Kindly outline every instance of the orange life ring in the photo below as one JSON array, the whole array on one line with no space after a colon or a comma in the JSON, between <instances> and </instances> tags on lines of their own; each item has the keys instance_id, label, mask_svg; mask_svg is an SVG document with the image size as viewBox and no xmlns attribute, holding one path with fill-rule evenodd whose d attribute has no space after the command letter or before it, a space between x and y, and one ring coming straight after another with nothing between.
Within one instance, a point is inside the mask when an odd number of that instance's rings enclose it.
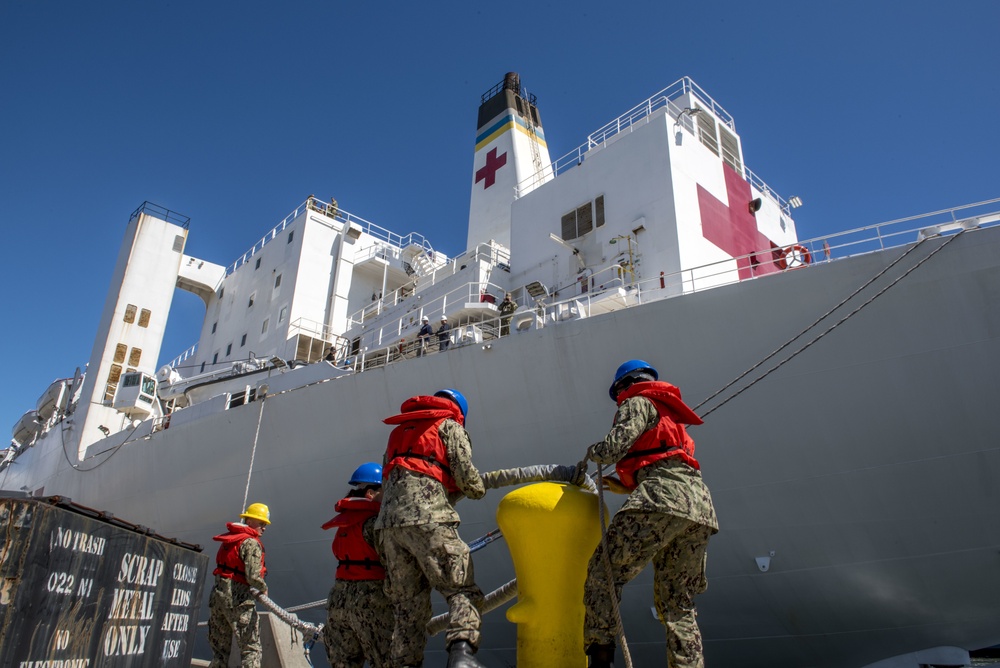
<instances>
[{"instance_id":1,"label":"orange life ring","mask_svg":"<svg viewBox=\"0 0 1000 668\"><path fill-rule=\"evenodd\" d=\"M796 244L782 250L780 256L776 261L778 268L782 270L793 268L799 268L803 267L811 262L811 256L809 251L806 247Z\"/></svg>"}]
</instances>

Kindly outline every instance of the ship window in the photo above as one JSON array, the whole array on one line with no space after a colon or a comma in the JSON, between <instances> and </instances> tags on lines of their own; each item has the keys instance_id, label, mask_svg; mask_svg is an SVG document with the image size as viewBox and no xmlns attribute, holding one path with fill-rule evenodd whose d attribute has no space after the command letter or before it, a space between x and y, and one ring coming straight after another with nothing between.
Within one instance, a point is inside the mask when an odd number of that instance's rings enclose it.
<instances>
[{"instance_id":1,"label":"ship window","mask_svg":"<svg viewBox=\"0 0 1000 668\"><path fill-rule=\"evenodd\" d=\"M256 294L255 292L250 295L248 303L248 308L251 308L254 304Z\"/></svg>"},{"instance_id":2,"label":"ship window","mask_svg":"<svg viewBox=\"0 0 1000 668\"><path fill-rule=\"evenodd\" d=\"M135 321L136 310L136 306L129 304L126 308L124 316L124 322L131 324Z\"/></svg>"},{"instance_id":3,"label":"ship window","mask_svg":"<svg viewBox=\"0 0 1000 668\"><path fill-rule=\"evenodd\" d=\"M113 364L109 373L108 384L117 384L120 378L122 370L121 366L117 364Z\"/></svg>"},{"instance_id":4,"label":"ship window","mask_svg":"<svg viewBox=\"0 0 1000 668\"><path fill-rule=\"evenodd\" d=\"M140 382L141 374L131 374L126 374L122 380L122 387L124 388L138 386Z\"/></svg>"},{"instance_id":5,"label":"ship window","mask_svg":"<svg viewBox=\"0 0 1000 668\"><path fill-rule=\"evenodd\" d=\"M237 407L245 404L254 401L256 397L256 388L248 388L247 390L240 392L230 394L227 404L227 409Z\"/></svg>"},{"instance_id":6,"label":"ship window","mask_svg":"<svg viewBox=\"0 0 1000 668\"><path fill-rule=\"evenodd\" d=\"M274 288L276 288L280 287L282 275L281 276L280 274L276 276L274 284Z\"/></svg>"},{"instance_id":7,"label":"ship window","mask_svg":"<svg viewBox=\"0 0 1000 668\"><path fill-rule=\"evenodd\" d=\"M702 113L696 115L699 131L699 137L702 143L717 156L719 154L718 142L716 138L716 126L714 118L706 111L702 109ZM697 105L696 108L701 109Z\"/></svg>"},{"instance_id":8,"label":"ship window","mask_svg":"<svg viewBox=\"0 0 1000 668\"><path fill-rule=\"evenodd\" d=\"M217 351L213 356L213 360L212 364L214 365L217 364L218 360L219 353Z\"/></svg>"},{"instance_id":9,"label":"ship window","mask_svg":"<svg viewBox=\"0 0 1000 668\"><path fill-rule=\"evenodd\" d=\"M282 307L279 313L278 325L284 322L286 318L287 314L287 307Z\"/></svg>"},{"instance_id":10,"label":"ship window","mask_svg":"<svg viewBox=\"0 0 1000 668\"><path fill-rule=\"evenodd\" d=\"M260 268L262 258L258 258L256 261L255 266L255 270L259 269L259 266Z\"/></svg>"},{"instance_id":11,"label":"ship window","mask_svg":"<svg viewBox=\"0 0 1000 668\"><path fill-rule=\"evenodd\" d=\"M247 334L245 332L242 336L241 340L240 347L244 347L246 343Z\"/></svg>"},{"instance_id":12,"label":"ship window","mask_svg":"<svg viewBox=\"0 0 1000 668\"><path fill-rule=\"evenodd\" d=\"M292 241L294 237L294 230L293 230L289 232L286 243L290 244Z\"/></svg>"},{"instance_id":13,"label":"ship window","mask_svg":"<svg viewBox=\"0 0 1000 668\"><path fill-rule=\"evenodd\" d=\"M134 346L131 350L128 362L130 366L138 366L141 356L142 350Z\"/></svg>"},{"instance_id":14,"label":"ship window","mask_svg":"<svg viewBox=\"0 0 1000 668\"><path fill-rule=\"evenodd\" d=\"M205 369L206 363L204 362L202 362L200 368L200 373L203 373Z\"/></svg>"},{"instance_id":15,"label":"ship window","mask_svg":"<svg viewBox=\"0 0 1000 668\"><path fill-rule=\"evenodd\" d=\"M267 333L269 324L269 319L265 319L263 322L262 327L261 334L264 335Z\"/></svg>"},{"instance_id":16,"label":"ship window","mask_svg":"<svg viewBox=\"0 0 1000 668\"><path fill-rule=\"evenodd\" d=\"M115 353L113 359L114 362L119 364L124 362L127 351L127 345L120 343L116 345Z\"/></svg>"},{"instance_id":17,"label":"ship window","mask_svg":"<svg viewBox=\"0 0 1000 668\"><path fill-rule=\"evenodd\" d=\"M229 343L227 346L226 351L226 355L227 357L231 355L232 347L232 343Z\"/></svg>"},{"instance_id":18,"label":"ship window","mask_svg":"<svg viewBox=\"0 0 1000 668\"><path fill-rule=\"evenodd\" d=\"M224 294L224 287L220 288L220 289L217 297L221 300L223 298Z\"/></svg>"},{"instance_id":19,"label":"ship window","mask_svg":"<svg viewBox=\"0 0 1000 668\"><path fill-rule=\"evenodd\" d=\"M141 390L144 394L151 395L155 394L155 383L153 377L143 375L142 378L142 386Z\"/></svg>"},{"instance_id":20,"label":"ship window","mask_svg":"<svg viewBox=\"0 0 1000 668\"><path fill-rule=\"evenodd\" d=\"M722 152L722 159L728 164L738 173L742 173L738 141L734 134L727 131L724 127L720 126L719 130Z\"/></svg>"},{"instance_id":21,"label":"ship window","mask_svg":"<svg viewBox=\"0 0 1000 668\"><path fill-rule=\"evenodd\" d=\"M147 309L141 309L140 313L138 325L141 327L146 328L148 327L151 315L151 311Z\"/></svg>"},{"instance_id":22,"label":"ship window","mask_svg":"<svg viewBox=\"0 0 1000 668\"><path fill-rule=\"evenodd\" d=\"M212 334L216 333L217 327L217 322L218 321L214 322L212 326L211 331Z\"/></svg>"}]
</instances>

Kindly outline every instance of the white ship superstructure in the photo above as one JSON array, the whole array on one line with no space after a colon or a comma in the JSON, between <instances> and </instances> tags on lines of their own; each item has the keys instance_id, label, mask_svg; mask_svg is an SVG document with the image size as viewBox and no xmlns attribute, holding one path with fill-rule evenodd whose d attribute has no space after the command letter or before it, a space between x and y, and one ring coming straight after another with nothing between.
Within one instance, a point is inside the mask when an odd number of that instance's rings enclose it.
<instances>
[{"instance_id":1,"label":"white ship superstructure","mask_svg":"<svg viewBox=\"0 0 1000 668\"><path fill-rule=\"evenodd\" d=\"M0 488L62 495L203 546L249 499L269 503L275 520L267 536L271 593L286 606L323 598L333 572L328 539L320 529L352 468L381 456L389 430L380 421L409 396L455 386L470 398L469 428L480 470L541 463L574 463L606 430L615 409L605 393L612 372L624 358L647 358L707 420L691 432L723 526L709 548L709 591L698 601L709 664L731 666L860 666L909 654L915 667L1000 642L998 477L1000 456L995 442L1000 279L999 200L801 241L791 215L798 199L785 200L746 167L734 119L692 80L684 78L601 128L569 155L551 161L536 101L510 73L481 99L471 183L467 252L449 258L418 233L398 234L311 196L234 263L225 266L184 255L188 219L148 203L131 217L87 371L55 382L18 424L0 476ZM662 662L663 642L647 573L626 588L623 615L637 666ZM156 367L174 289L193 291L205 301L206 315L197 344L169 364ZM483 658L489 665L514 661L514 628L496 611L485 619ZM477 576L485 590L507 581L512 572L507 552L496 544L476 554ZM498 492L459 506L467 540L493 529ZM423 318L451 323L448 349L416 339ZM506 292L520 305L508 322L497 309Z\"/></svg>"}]
</instances>

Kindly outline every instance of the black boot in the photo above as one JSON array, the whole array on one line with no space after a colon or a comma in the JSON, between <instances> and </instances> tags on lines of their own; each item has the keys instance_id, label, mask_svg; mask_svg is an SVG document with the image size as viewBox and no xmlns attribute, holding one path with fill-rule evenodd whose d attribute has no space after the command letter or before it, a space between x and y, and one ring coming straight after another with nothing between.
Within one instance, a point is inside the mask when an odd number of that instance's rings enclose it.
<instances>
[{"instance_id":1,"label":"black boot","mask_svg":"<svg viewBox=\"0 0 1000 668\"><path fill-rule=\"evenodd\" d=\"M615 651L615 644L603 644L593 643L587 648L586 653L590 658L589 668L613 668L613 663Z\"/></svg>"},{"instance_id":2,"label":"black boot","mask_svg":"<svg viewBox=\"0 0 1000 668\"><path fill-rule=\"evenodd\" d=\"M452 643L448 649L449 655L447 668L485 668L484 664L480 663L474 656L476 649L468 641L460 640Z\"/></svg>"}]
</instances>

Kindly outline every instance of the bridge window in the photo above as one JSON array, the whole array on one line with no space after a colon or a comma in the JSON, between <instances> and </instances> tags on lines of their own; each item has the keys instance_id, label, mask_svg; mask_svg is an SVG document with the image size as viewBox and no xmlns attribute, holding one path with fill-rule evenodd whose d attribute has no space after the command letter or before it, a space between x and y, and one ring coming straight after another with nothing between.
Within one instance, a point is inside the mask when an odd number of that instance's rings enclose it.
<instances>
[{"instance_id":1,"label":"bridge window","mask_svg":"<svg viewBox=\"0 0 1000 668\"><path fill-rule=\"evenodd\" d=\"M124 322L130 324L135 322L135 317L137 308L134 305L128 304L125 311L124 318Z\"/></svg>"}]
</instances>

